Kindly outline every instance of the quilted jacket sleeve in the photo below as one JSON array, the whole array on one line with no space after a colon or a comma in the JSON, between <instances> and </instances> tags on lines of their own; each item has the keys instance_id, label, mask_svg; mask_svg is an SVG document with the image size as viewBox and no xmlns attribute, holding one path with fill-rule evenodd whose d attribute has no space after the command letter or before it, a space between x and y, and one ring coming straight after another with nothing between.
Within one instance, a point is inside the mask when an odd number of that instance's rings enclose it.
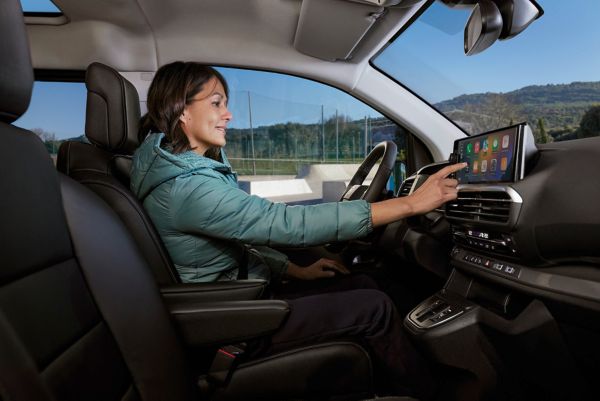
<instances>
[{"instance_id":1,"label":"quilted jacket sleeve","mask_svg":"<svg viewBox=\"0 0 600 401\"><path fill-rule=\"evenodd\" d=\"M198 234L230 240L237 240L247 244L277 246L313 246L335 241L342 241L362 237L372 231L371 213L370 206L366 201L353 201L304 206L289 206L282 203L274 203L262 198L254 196L211 177L195 175L183 180L178 180L171 190L171 217L175 229L192 234Z\"/></svg>"}]
</instances>

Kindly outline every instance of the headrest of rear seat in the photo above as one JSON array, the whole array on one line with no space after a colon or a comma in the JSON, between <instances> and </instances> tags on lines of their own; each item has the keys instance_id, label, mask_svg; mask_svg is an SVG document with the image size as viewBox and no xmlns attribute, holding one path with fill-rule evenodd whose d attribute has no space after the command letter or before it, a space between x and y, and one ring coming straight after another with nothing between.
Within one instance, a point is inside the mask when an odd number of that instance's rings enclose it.
<instances>
[{"instance_id":1,"label":"headrest of rear seat","mask_svg":"<svg viewBox=\"0 0 600 401\"><path fill-rule=\"evenodd\" d=\"M34 79L29 49L29 45L22 10L19 0L1 0L0 5L0 55L1 59L0 66L0 121L10 123L19 118L28 109Z\"/></svg>"},{"instance_id":2,"label":"headrest of rear seat","mask_svg":"<svg viewBox=\"0 0 600 401\"><path fill-rule=\"evenodd\" d=\"M85 129L87 138L96 145L112 152L132 154L139 145L138 136L138 129L141 115L138 94L134 85L112 68L100 63L93 63L88 66L86 74L87 99L86 114L86 125Z\"/></svg>"}]
</instances>

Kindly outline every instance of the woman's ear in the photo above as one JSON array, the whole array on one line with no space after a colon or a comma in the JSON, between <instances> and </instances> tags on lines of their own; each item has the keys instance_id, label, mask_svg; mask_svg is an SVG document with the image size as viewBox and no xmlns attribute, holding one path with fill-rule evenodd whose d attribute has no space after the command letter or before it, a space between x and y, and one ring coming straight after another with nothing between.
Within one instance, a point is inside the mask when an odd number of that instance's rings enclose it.
<instances>
[{"instance_id":1,"label":"woman's ear","mask_svg":"<svg viewBox=\"0 0 600 401\"><path fill-rule=\"evenodd\" d=\"M189 116L186 109L184 109L184 110L180 116L179 119L180 123L186 124L185 123L189 120Z\"/></svg>"}]
</instances>

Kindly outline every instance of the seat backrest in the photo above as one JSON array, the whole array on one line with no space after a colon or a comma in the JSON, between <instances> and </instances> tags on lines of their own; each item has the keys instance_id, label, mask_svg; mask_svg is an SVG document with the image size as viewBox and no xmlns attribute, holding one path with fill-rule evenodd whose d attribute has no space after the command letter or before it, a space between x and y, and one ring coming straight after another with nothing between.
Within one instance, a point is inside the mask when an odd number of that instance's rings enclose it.
<instances>
[{"instance_id":1,"label":"seat backrest","mask_svg":"<svg viewBox=\"0 0 600 401\"><path fill-rule=\"evenodd\" d=\"M115 70L100 63L93 63L88 68L86 74L87 99L86 112L86 136L91 143L72 141L64 141L59 150L57 160L57 169L93 190L117 213L132 235L160 285L166 285L180 282L179 276L151 220L138 200L129 189L129 180L132 154L139 145L138 130L140 115L139 99L135 87Z\"/></svg>"},{"instance_id":2,"label":"seat backrest","mask_svg":"<svg viewBox=\"0 0 600 401\"><path fill-rule=\"evenodd\" d=\"M32 132L15 127L11 123L27 109L33 83L33 76L21 8L18 0L3 0L0 4L0 56L0 136L3 146L3 167L0 171L0 185L3 189L0 205L0 396L4 400L189 400L195 397L194 383L189 379L182 349L160 297L155 281L139 251L117 215L90 190L57 172L41 140Z\"/></svg>"}]
</instances>

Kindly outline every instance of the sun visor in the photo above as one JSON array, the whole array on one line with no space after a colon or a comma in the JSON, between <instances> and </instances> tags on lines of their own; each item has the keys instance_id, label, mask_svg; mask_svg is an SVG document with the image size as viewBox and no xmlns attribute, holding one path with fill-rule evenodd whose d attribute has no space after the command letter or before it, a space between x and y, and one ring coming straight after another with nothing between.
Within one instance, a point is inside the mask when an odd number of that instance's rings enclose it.
<instances>
[{"instance_id":1,"label":"sun visor","mask_svg":"<svg viewBox=\"0 0 600 401\"><path fill-rule=\"evenodd\" d=\"M340 0L303 0L294 42L294 46L298 51L317 58L330 61L350 59L355 49L367 33L387 11L385 7Z\"/></svg>"}]
</instances>

